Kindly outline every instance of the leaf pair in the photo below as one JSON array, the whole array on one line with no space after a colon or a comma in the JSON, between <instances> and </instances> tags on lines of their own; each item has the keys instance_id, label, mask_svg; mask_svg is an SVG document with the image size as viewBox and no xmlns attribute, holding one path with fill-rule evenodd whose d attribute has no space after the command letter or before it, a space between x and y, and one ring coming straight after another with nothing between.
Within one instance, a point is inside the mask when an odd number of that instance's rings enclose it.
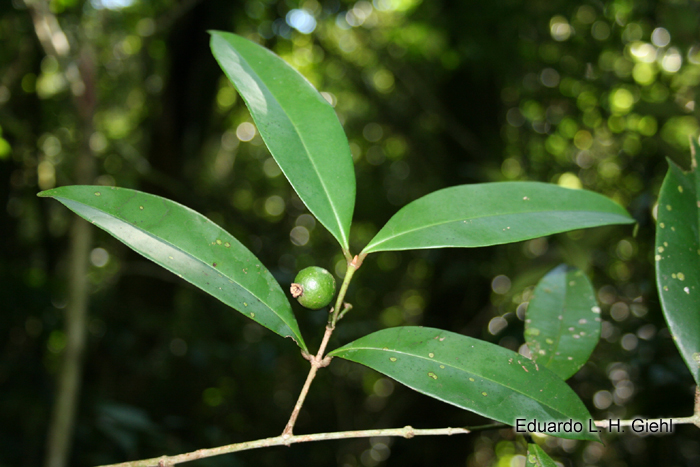
<instances>
[{"instance_id":1,"label":"leaf pair","mask_svg":"<svg viewBox=\"0 0 700 467\"><path fill-rule=\"evenodd\" d=\"M270 51L235 34L211 31L211 49L219 64L245 101L265 143L292 186L308 208L338 241L345 252L349 254L349 232L354 208L356 187L352 159L346 137L333 109L303 76ZM363 250L364 254L381 251L447 247L474 247L514 242L570 230L605 225L634 222L623 208L601 195L583 190L571 190L550 184L527 182L511 182L458 186L434 192L409 204L396 213Z\"/></svg>"}]
</instances>

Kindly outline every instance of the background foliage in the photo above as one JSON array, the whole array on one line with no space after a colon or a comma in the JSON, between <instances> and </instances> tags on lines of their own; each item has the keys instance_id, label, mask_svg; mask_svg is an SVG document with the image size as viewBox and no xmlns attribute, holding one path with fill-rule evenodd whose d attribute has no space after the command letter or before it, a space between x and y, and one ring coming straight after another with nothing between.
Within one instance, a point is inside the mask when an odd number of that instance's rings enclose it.
<instances>
[{"instance_id":1,"label":"background foliage","mask_svg":"<svg viewBox=\"0 0 700 467\"><path fill-rule=\"evenodd\" d=\"M0 389L0 463L17 467L42 463L56 374L66 339L61 322L67 294L67 233L74 216L60 205L36 198L37 191L74 183L76 155L85 141L96 161L96 184L134 188L170 198L205 214L249 247L284 285L291 282L298 269L314 264L342 274L345 262L332 236L307 213L262 143L243 104L209 52L207 29L229 30L264 43L302 72L334 105L349 137L359 186L350 247L356 253L400 206L429 192L457 184L506 180L539 180L598 191L622 203L640 223L636 238L629 227L595 229L492 248L379 253L365 261L348 294L354 308L333 336L331 348L383 327L418 324L448 329L517 350L522 344L523 312L537 280L562 261L577 266L590 275L604 317L601 342L590 360L570 382L596 418L683 416L691 412L693 382L665 328L654 283L654 207L668 157L687 165L688 137L699 129L694 96L700 78L699 5L694 1L527 2L515 0L458 3L441 0L308 1L51 0L50 5L74 53L62 62L45 53L36 36L31 14L22 0L0 4L0 167L2 260L0 264ZM309 366L291 341L282 340L129 250L107 234L96 230L91 251L89 339L72 465L107 463L277 435L284 425ZM298 433L413 425L422 428L480 424L480 417L414 393L366 368L336 359L317 379L296 427ZM526 451L508 429L460 438L354 440L261 450L202 461L198 465L506 465ZM605 444L549 439L552 455L568 456L568 465L697 465L700 449L694 427L678 427L674 436L604 435ZM96 70L94 129L86 131L75 103L75 65L88 61ZM317 348L325 313L294 308L311 350Z\"/></svg>"}]
</instances>

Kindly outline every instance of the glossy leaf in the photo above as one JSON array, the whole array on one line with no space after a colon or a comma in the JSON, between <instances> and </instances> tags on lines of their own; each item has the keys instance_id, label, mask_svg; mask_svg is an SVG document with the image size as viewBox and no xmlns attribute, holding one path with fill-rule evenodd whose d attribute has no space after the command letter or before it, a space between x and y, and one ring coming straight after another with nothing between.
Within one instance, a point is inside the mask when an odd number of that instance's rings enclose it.
<instances>
[{"instance_id":1,"label":"glossy leaf","mask_svg":"<svg viewBox=\"0 0 700 467\"><path fill-rule=\"evenodd\" d=\"M301 199L318 220L330 231L344 249L348 251L348 238L356 194L354 167L347 139L333 108L304 77L279 57L267 49L249 40L231 33L211 31L211 49L214 56L245 102L265 143L281 169Z\"/></svg>"},{"instance_id":2,"label":"glossy leaf","mask_svg":"<svg viewBox=\"0 0 700 467\"><path fill-rule=\"evenodd\" d=\"M528 450L526 464L527 467L557 467L557 465L545 451L536 444L532 443L528 443Z\"/></svg>"},{"instance_id":3,"label":"glossy leaf","mask_svg":"<svg viewBox=\"0 0 700 467\"><path fill-rule=\"evenodd\" d=\"M382 251L450 247L479 247L520 241L571 230L605 225L630 223L635 222L622 207L602 195L589 191L568 189L555 185L536 182L500 182L457 186L440 190L413 201L397 212L377 234L364 249L365 253Z\"/></svg>"},{"instance_id":4,"label":"glossy leaf","mask_svg":"<svg viewBox=\"0 0 700 467\"><path fill-rule=\"evenodd\" d=\"M373 333L333 351L330 355L363 364L392 378L421 393L507 424L514 425L516 418L543 422L577 420L586 425L590 415L580 399L562 379L544 367L519 354L497 345L443 330L424 327L395 327ZM575 439L597 439L597 433L559 433L558 436Z\"/></svg>"},{"instance_id":5,"label":"glossy leaf","mask_svg":"<svg viewBox=\"0 0 700 467\"><path fill-rule=\"evenodd\" d=\"M129 189L99 186L67 186L38 193L42 197L53 197L80 216L109 233L142 255L169 270L257 322L282 336L294 339L301 348L307 350L287 298L280 286L269 272L254 255L231 235L202 215L184 206L164 198Z\"/></svg>"},{"instance_id":6,"label":"glossy leaf","mask_svg":"<svg viewBox=\"0 0 700 467\"><path fill-rule=\"evenodd\" d=\"M525 324L525 337L533 361L545 366L565 380L572 376L585 364L599 341L601 328L600 309L596 302L594 289L585 274L576 268L560 265L545 276L536 287L527 309Z\"/></svg>"},{"instance_id":7,"label":"glossy leaf","mask_svg":"<svg viewBox=\"0 0 700 467\"><path fill-rule=\"evenodd\" d=\"M697 384L700 385L700 198L700 176L697 169L686 173L669 160L669 170L663 182L658 201L655 253L656 277L663 312L675 342Z\"/></svg>"}]
</instances>

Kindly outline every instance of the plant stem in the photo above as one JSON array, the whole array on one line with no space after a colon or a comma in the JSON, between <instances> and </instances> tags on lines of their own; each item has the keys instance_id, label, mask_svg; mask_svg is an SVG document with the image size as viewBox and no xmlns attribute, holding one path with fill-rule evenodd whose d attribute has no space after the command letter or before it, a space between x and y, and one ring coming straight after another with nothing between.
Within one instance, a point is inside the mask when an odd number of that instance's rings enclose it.
<instances>
[{"instance_id":1,"label":"plant stem","mask_svg":"<svg viewBox=\"0 0 700 467\"><path fill-rule=\"evenodd\" d=\"M227 445L209 449L204 449L174 456L166 456L117 464L104 465L99 467L148 467L171 466L190 461L229 453L275 446L288 445L304 442L385 436L397 436L409 439L418 436L427 436L465 434L491 429L497 429L507 427L502 422L474 427L466 427L430 429L415 429L410 426L400 428L352 431L299 435L281 436ZM700 416L696 414L690 417L672 418L673 424L697 424ZM595 421L596 426L605 428L609 424L609 420ZM620 420L620 426L631 426L633 420ZM651 419L647 422L657 422L662 419Z\"/></svg>"},{"instance_id":2,"label":"plant stem","mask_svg":"<svg viewBox=\"0 0 700 467\"><path fill-rule=\"evenodd\" d=\"M338 319L338 315L341 310L348 286L356 270L361 266L364 256L360 257L356 255L352 260L348 261L345 276L336 300L332 315L329 321L329 326L334 329Z\"/></svg>"},{"instance_id":3,"label":"plant stem","mask_svg":"<svg viewBox=\"0 0 700 467\"><path fill-rule=\"evenodd\" d=\"M234 444L208 449L203 449L189 453L172 456L164 456L156 458L110 465L100 467L148 467L169 466L190 461L229 453L274 446L287 445L306 442L338 439L361 438L384 436L400 436L408 439L417 436L469 434L470 430L463 428L415 429L409 426L401 428L368 430L324 433L305 435L293 435L288 437L282 436Z\"/></svg>"},{"instance_id":4,"label":"plant stem","mask_svg":"<svg viewBox=\"0 0 700 467\"><path fill-rule=\"evenodd\" d=\"M286 426L281 436L289 438L293 436L293 428L295 424L306 397L311 384L319 368L325 366L330 362L324 362L323 356L328 342L333 331L333 328L327 326L318 352L316 356L310 358L311 363L311 367L297 401Z\"/></svg>"}]
</instances>

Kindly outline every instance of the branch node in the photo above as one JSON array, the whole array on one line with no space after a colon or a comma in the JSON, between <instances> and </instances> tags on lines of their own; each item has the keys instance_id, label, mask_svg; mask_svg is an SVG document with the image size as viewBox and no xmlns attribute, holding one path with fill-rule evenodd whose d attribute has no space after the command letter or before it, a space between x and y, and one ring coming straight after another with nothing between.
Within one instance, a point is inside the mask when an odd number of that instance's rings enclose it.
<instances>
[{"instance_id":1,"label":"branch node","mask_svg":"<svg viewBox=\"0 0 700 467\"><path fill-rule=\"evenodd\" d=\"M333 357L331 356L327 356L321 360L318 364L319 368L327 367L330 363Z\"/></svg>"},{"instance_id":2,"label":"branch node","mask_svg":"<svg viewBox=\"0 0 700 467\"><path fill-rule=\"evenodd\" d=\"M415 432L413 427L409 425L408 425L403 428L404 433L404 437L407 439L410 439L414 437L415 436Z\"/></svg>"}]
</instances>

